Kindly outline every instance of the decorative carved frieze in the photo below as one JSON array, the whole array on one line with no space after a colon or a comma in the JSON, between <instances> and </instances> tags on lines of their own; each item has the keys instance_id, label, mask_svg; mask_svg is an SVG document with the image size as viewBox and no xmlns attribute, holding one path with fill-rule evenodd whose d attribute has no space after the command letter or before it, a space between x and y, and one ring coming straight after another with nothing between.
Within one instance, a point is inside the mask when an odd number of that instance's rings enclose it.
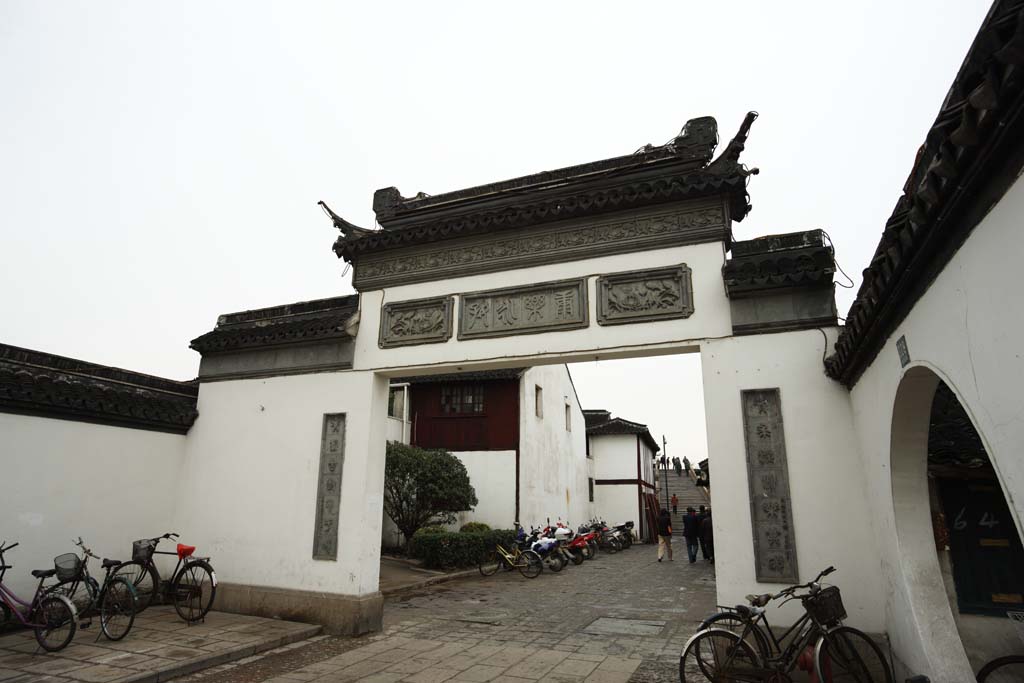
<instances>
[{"instance_id":1,"label":"decorative carved frieze","mask_svg":"<svg viewBox=\"0 0 1024 683\"><path fill-rule=\"evenodd\" d=\"M600 325L610 325L673 319L689 317L693 312L691 272L686 263L678 266L603 275L598 278L597 291L597 320Z\"/></svg>"},{"instance_id":2,"label":"decorative carved frieze","mask_svg":"<svg viewBox=\"0 0 1024 683\"><path fill-rule=\"evenodd\" d=\"M448 340L452 333L453 297L435 297L384 304L382 309L379 342L380 348L443 342Z\"/></svg>"},{"instance_id":3,"label":"decorative carved frieze","mask_svg":"<svg viewBox=\"0 0 1024 683\"><path fill-rule=\"evenodd\" d=\"M336 560L337 556L341 490L344 461L346 414L342 413L323 415L322 441L319 468L314 534L313 559L324 560Z\"/></svg>"},{"instance_id":4,"label":"decorative carved frieze","mask_svg":"<svg viewBox=\"0 0 1024 683\"><path fill-rule=\"evenodd\" d=\"M527 334L587 327L589 323L588 315L587 282L585 278L569 280L464 294L461 298L458 339L467 339Z\"/></svg>"},{"instance_id":5,"label":"decorative carved frieze","mask_svg":"<svg viewBox=\"0 0 1024 683\"><path fill-rule=\"evenodd\" d=\"M605 255L728 239L724 204L717 200L672 210L634 215L629 217L520 230L514 232L461 240L456 244L413 250L393 250L360 257L355 267L354 285L360 290L376 289L388 286L449 278L454 276L513 269L547 263L564 262Z\"/></svg>"},{"instance_id":6,"label":"decorative carved frieze","mask_svg":"<svg viewBox=\"0 0 1024 683\"><path fill-rule=\"evenodd\" d=\"M794 583L798 581L798 567L788 479L788 472L779 388L748 390L741 391L745 439L747 455L746 459L751 510L756 577L758 582L781 583Z\"/></svg>"}]
</instances>

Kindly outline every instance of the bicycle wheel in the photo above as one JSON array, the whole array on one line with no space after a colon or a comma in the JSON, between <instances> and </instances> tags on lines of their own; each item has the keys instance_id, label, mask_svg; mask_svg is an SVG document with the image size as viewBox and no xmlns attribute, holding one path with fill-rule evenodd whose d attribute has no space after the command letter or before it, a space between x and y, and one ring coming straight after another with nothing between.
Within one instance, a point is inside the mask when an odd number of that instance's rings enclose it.
<instances>
[{"instance_id":1,"label":"bicycle wheel","mask_svg":"<svg viewBox=\"0 0 1024 683\"><path fill-rule=\"evenodd\" d=\"M77 629L77 613L71 601L63 595L53 594L44 597L33 611L29 620L36 625L34 631L35 637L39 645L45 650L52 652L61 650L71 642Z\"/></svg>"},{"instance_id":2,"label":"bicycle wheel","mask_svg":"<svg viewBox=\"0 0 1024 683\"><path fill-rule=\"evenodd\" d=\"M135 591L137 603L136 614L140 613L153 604L159 588L159 576L152 564L145 564L135 561L130 561L117 566L112 572L111 577L119 576L128 580L132 585Z\"/></svg>"},{"instance_id":3,"label":"bicycle wheel","mask_svg":"<svg viewBox=\"0 0 1024 683\"><path fill-rule=\"evenodd\" d=\"M742 636L747 624L736 614L732 612L719 612L707 618L702 622L699 630L714 628L723 629ZM763 661L769 658L771 650L767 638L756 624L747 634L744 639L751 648L757 652Z\"/></svg>"},{"instance_id":4,"label":"bicycle wheel","mask_svg":"<svg viewBox=\"0 0 1024 683\"><path fill-rule=\"evenodd\" d=\"M763 681L763 675L758 657L750 646L737 635L729 631L715 628L698 632L688 642L680 659L679 668L681 682L706 680L719 681Z\"/></svg>"},{"instance_id":5,"label":"bicycle wheel","mask_svg":"<svg viewBox=\"0 0 1024 683\"><path fill-rule=\"evenodd\" d=\"M985 664L977 674L977 683L1007 683L1024 680L1024 655L1011 655L997 658Z\"/></svg>"},{"instance_id":6,"label":"bicycle wheel","mask_svg":"<svg viewBox=\"0 0 1024 683\"><path fill-rule=\"evenodd\" d=\"M894 683L894 679L888 663L880 649L869 636L852 627L840 626L824 633L819 639L815 651L815 670L818 674L819 679L835 682L844 681L855 681L859 683Z\"/></svg>"},{"instance_id":7,"label":"bicycle wheel","mask_svg":"<svg viewBox=\"0 0 1024 683\"><path fill-rule=\"evenodd\" d=\"M76 614L84 618L89 617L98 600L99 592L99 585L92 577L88 576L65 581L61 581L46 589L46 595L61 595L67 598L75 609Z\"/></svg>"},{"instance_id":8,"label":"bicycle wheel","mask_svg":"<svg viewBox=\"0 0 1024 683\"><path fill-rule=\"evenodd\" d=\"M502 559L497 550L492 550L481 560L478 566L480 574L484 576L491 576L497 572L502 563Z\"/></svg>"},{"instance_id":9,"label":"bicycle wheel","mask_svg":"<svg viewBox=\"0 0 1024 683\"><path fill-rule=\"evenodd\" d=\"M130 631L134 622L136 611L136 603L135 590L127 579L120 577L112 577L107 583L101 597L99 607L101 631L110 641L117 641L123 639Z\"/></svg>"},{"instance_id":10,"label":"bicycle wheel","mask_svg":"<svg viewBox=\"0 0 1024 683\"><path fill-rule=\"evenodd\" d=\"M522 552L517 562L517 566L521 574L526 578L536 578L543 570L543 562L538 554L530 549Z\"/></svg>"},{"instance_id":11,"label":"bicycle wheel","mask_svg":"<svg viewBox=\"0 0 1024 683\"><path fill-rule=\"evenodd\" d=\"M172 583L171 590L173 596L175 609L179 616L187 622L195 622L203 619L211 607L216 593L216 576L211 566L203 560L198 560L185 565L179 572Z\"/></svg>"}]
</instances>

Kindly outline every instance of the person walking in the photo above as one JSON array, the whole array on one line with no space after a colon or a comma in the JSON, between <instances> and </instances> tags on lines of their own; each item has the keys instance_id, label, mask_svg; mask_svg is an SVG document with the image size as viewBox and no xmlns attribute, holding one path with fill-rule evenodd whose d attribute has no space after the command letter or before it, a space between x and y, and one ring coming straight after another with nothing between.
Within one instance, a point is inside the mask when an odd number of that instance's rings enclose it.
<instances>
[{"instance_id":1,"label":"person walking","mask_svg":"<svg viewBox=\"0 0 1024 683\"><path fill-rule=\"evenodd\" d=\"M704 560L710 560L711 556L710 550L705 543L703 533L703 523L708 513L705 505L700 505L697 512L698 522L698 538L701 552Z\"/></svg>"},{"instance_id":2,"label":"person walking","mask_svg":"<svg viewBox=\"0 0 1024 683\"><path fill-rule=\"evenodd\" d=\"M671 517L667 509L661 508L657 521L658 533L658 554L657 561L661 562L667 548L667 553L669 561L673 561L673 553L671 543L672 530L671 525Z\"/></svg>"},{"instance_id":3,"label":"person walking","mask_svg":"<svg viewBox=\"0 0 1024 683\"><path fill-rule=\"evenodd\" d=\"M678 499L677 494L673 493L671 500L672 514L678 514Z\"/></svg>"},{"instance_id":4,"label":"person walking","mask_svg":"<svg viewBox=\"0 0 1024 683\"><path fill-rule=\"evenodd\" d=\"M690 563L695 563L699 546L700 522L693 507L688 507L685 515L683 519L683 534L686 540L689 559Z\"/></svg>"},{"instance_id":5,"label":"person walking","mask_svg":"<svg viewBox=\"0 0 1024 683\"><path fill-rule=\"evenodd\" d=\"M701 546L704 553L704 557L712 564L714 564L713 526L711 509L709 506L700 524L700 536Z\"/></svg>"}]
</instances>

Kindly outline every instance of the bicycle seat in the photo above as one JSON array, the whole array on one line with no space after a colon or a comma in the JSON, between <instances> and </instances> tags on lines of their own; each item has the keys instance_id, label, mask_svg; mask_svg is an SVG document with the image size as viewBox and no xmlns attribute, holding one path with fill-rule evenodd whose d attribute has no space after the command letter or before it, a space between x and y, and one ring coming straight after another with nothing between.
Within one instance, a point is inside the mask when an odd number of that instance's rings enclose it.
<instances>
[{"instance_id":1,"label":"bicycle seat","mask_svg":"<svg viewBox=\"0 0 1024 683\"><path fill-rule=\"evenodd\" d=\"M180 559L184 559L189 557L195 552L196 548L193 546L184 545L179 543L177 546L177 553Z\"/></svg>"},{"instance_id":2,"label":"bicycle seat","mask_svg":"<svg viewBox=\"0 0 1024 683\"><path fill-rule=\"evenodd\" d=\"M757 607L763 607L771 600L772 594L768 593L757 595L746 595L745 598L750 605Z\"/></svg>"},{"instance_id":3,"label":"bicycle seat","mask_svg":"<svg viewBox=\"0 0 1024 683\"><path fill-rule=\"evenodd\" d=\"M105 569L117 566L122 563L118 560L108 559L104 558L101 564L103 569Z\"/></svg>"},{"instance_id":4,"label":"bicycle seat","mask_svg":"<svg viewBox=\"0 0 1024 683\"><path fill-rule=\"evenodd\" d=\"M43 569L32 570L31 573L32 576L40 579L52 577L57 573L55 568L50 569L42 570Z\"/></svg>"},{"instance_id":5,"label":"bicycle seat","mask_svg":"<svg viewBox=\"0 0 1024 683\"><path fill-rule=\"evenodd\" d=\"M763 612L763 609L746 605L740 604L735 606L735 610L741 617L748 618L754 618Z\"/></svg>"}]
</instances>

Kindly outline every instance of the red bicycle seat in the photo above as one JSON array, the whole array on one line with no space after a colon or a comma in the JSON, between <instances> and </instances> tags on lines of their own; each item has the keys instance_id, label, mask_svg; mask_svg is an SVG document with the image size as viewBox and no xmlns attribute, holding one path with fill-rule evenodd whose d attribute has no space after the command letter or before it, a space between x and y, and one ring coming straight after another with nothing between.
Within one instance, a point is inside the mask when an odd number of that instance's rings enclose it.
<instances>
[{"instance_id":1,"label":"red bicycle seat","mask_svg":"<svg viewBox=\"0 0 1024 683\"><path fill-rule=\"evenodd\" d=\"M196 548L193 546L191 546L178 543L177 546L177 553L180 559L184 559L189 557L195 552Z\"/></svg>"}]
</instances>

